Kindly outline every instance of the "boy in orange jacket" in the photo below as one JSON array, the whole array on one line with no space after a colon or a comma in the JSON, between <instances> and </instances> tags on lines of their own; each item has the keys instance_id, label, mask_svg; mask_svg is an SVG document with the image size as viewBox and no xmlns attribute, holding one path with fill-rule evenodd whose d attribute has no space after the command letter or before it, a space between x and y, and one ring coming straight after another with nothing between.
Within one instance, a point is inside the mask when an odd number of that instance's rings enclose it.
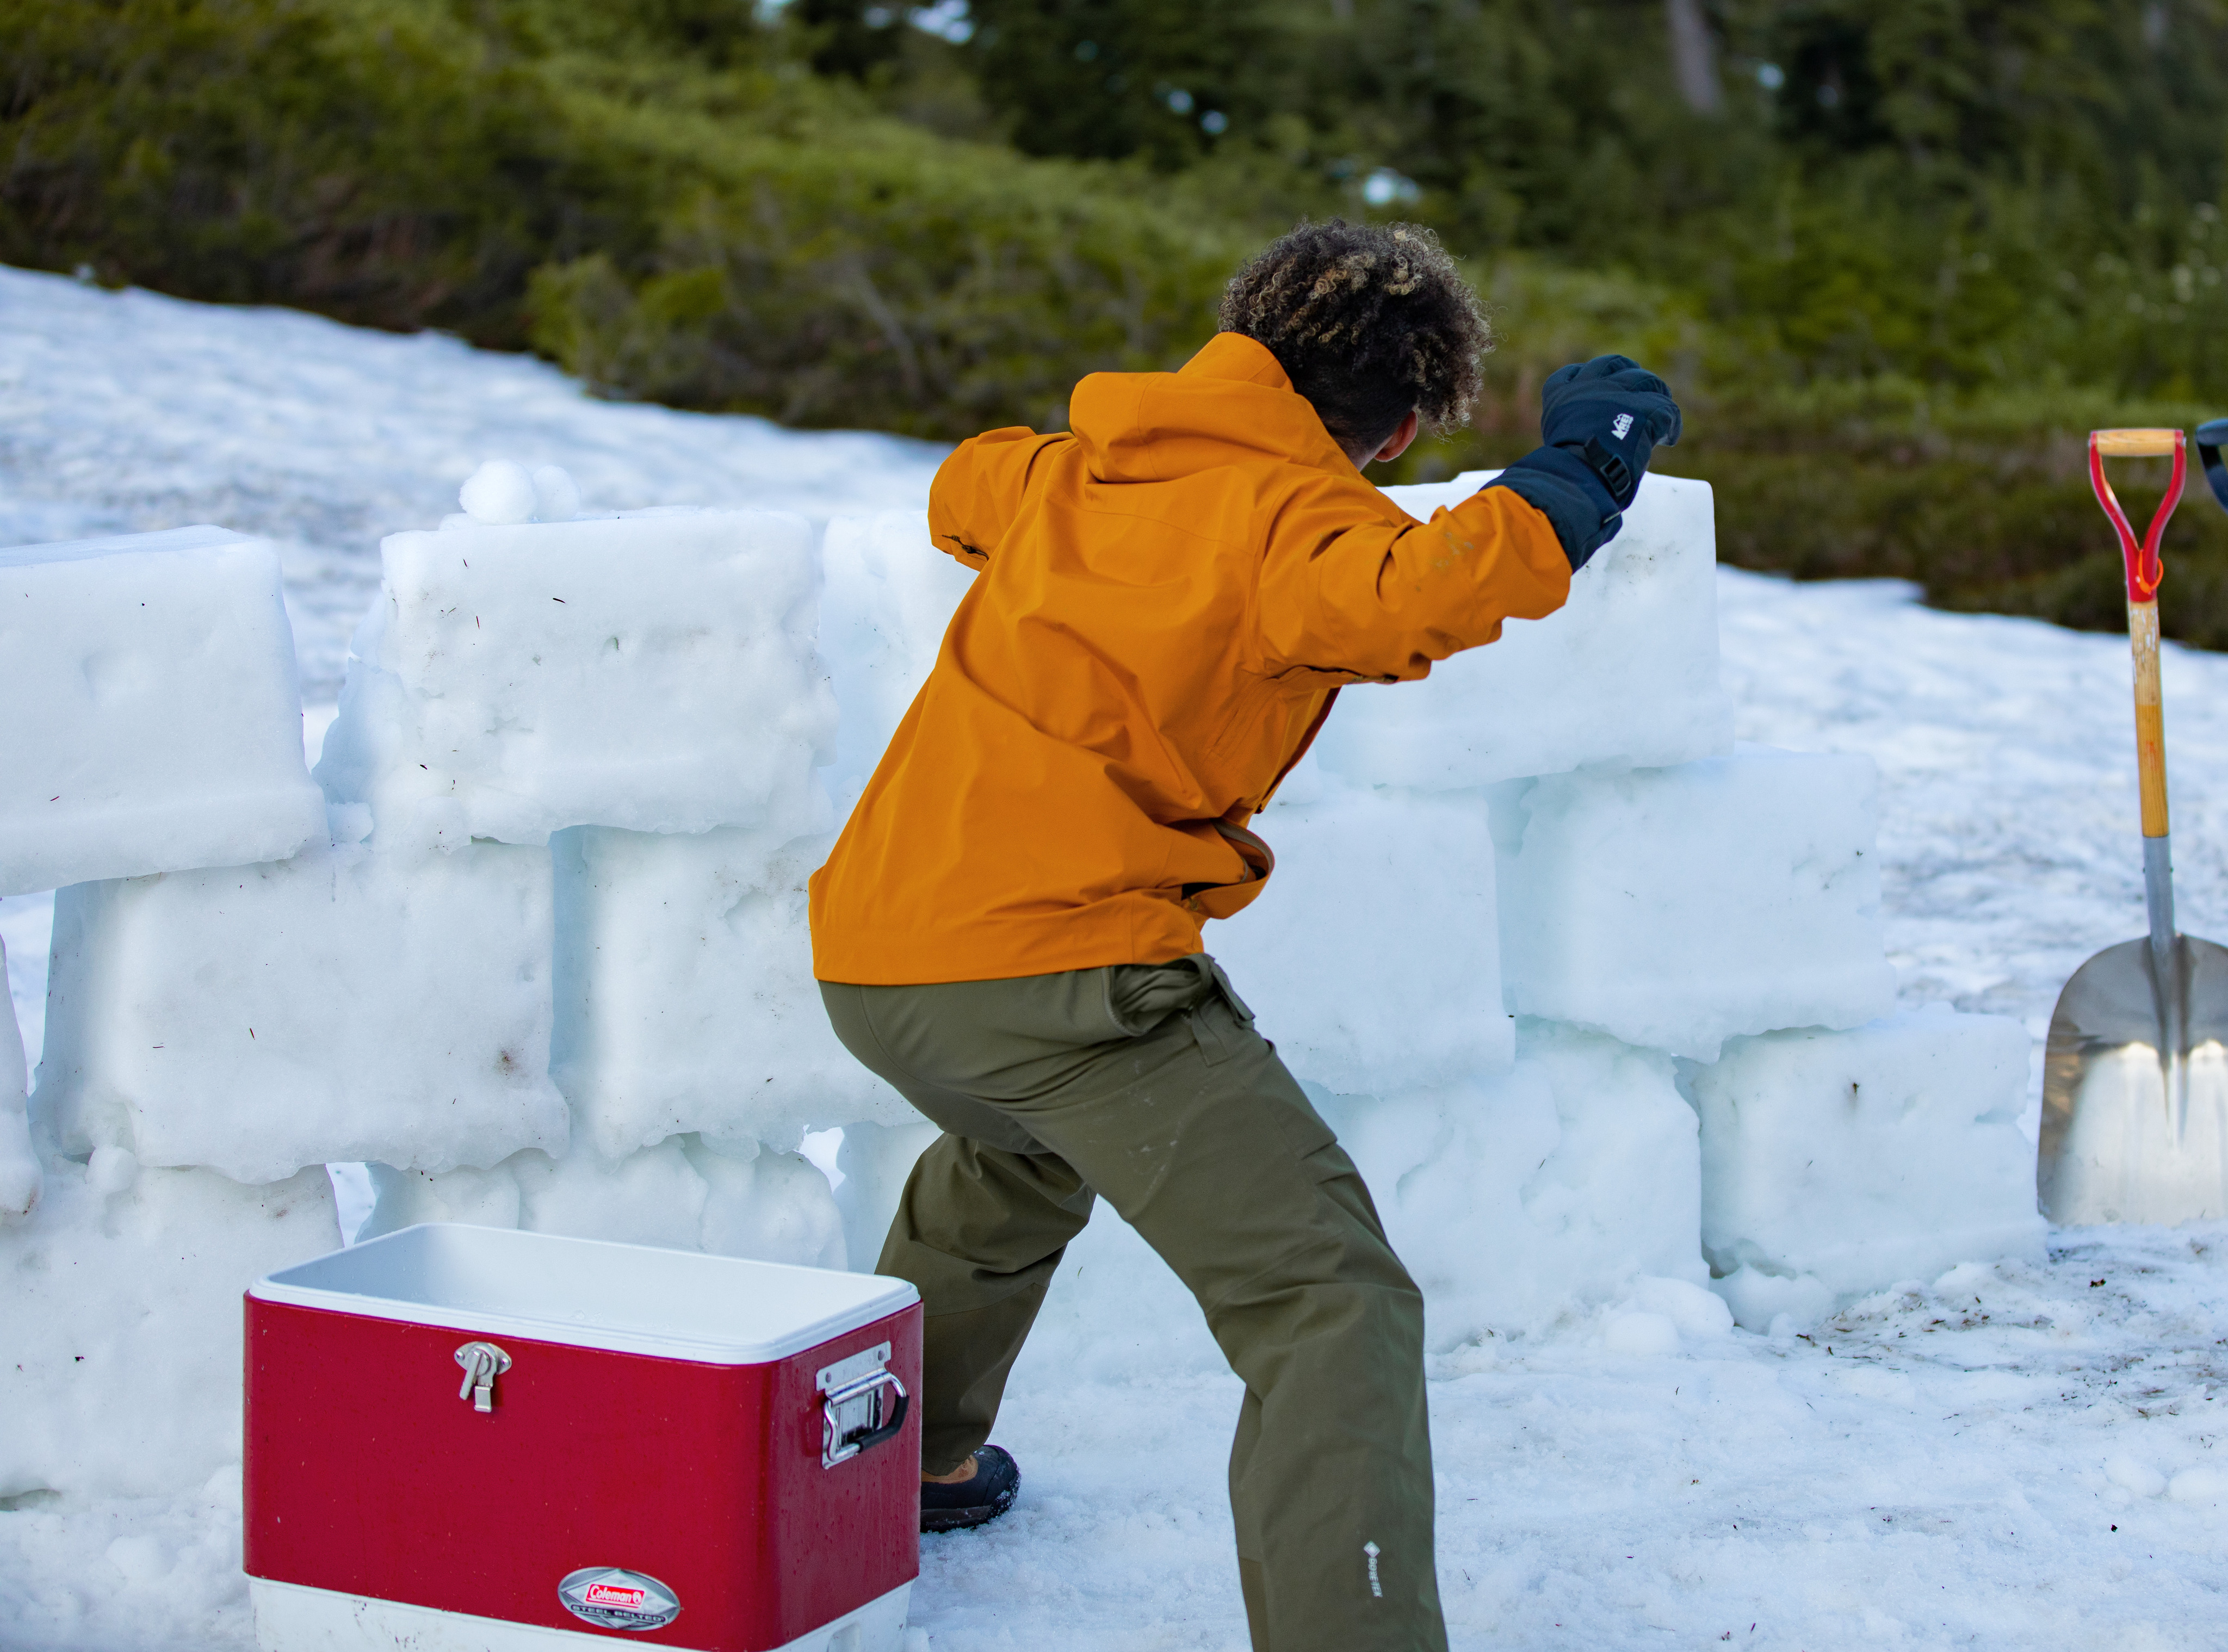
<instances>
[{"instance_id":1,"label":"boy in orange jacket","mask_svg":"<svg viewBox=\"0 0 2228 1652\"><path fill-rule=\"evenodd\" d=\"M1261 893L1275 861L1247 824L1308 747L1344 683L1421 679L1436 661L1562 605L1573 573L1617 531L1656 443L1676 440L1681 416L1661 381L1618 356L1559 370L1543 391L1542 445L1471 498L1419 525L1362 477L1361 466L1403 452L1423 423L1459 426L1477 395L1489 326L1457 268L1426 229L1332 223L1297 228L1253 259L1230 283L1217 336L1177 374L1091 375L1076 387L1067 433L998 429L962 445L938 472L930 502L932 536L979 575L951 621L936 663L810 890L816 970L834 1027L851 1051L945 1130L912 1169L878 1268L915 1283L925 1305L923 1529L978 1525L1011 1505L1020 1476L1010 1456L986 1442L1008 1373L1066 1245L1104 1196L1183 1278L1246 1389L1229 1470L1241 1583L1256 1652L1441 1652L1419 1294L1388 1245L1363 1182L1200 941L1206 919L1231 917Z\"/></svg>"}]
</instances>

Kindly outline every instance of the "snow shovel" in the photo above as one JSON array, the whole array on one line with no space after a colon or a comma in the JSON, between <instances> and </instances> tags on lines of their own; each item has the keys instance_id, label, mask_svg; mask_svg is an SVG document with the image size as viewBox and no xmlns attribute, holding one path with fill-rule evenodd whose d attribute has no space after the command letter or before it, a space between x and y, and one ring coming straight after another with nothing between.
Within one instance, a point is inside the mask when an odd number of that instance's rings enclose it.
<instances>
[{"instance_id":1,"label":"snow shovel","mask_svg":"<svg viewBox=\"0 0 2228 1652\"><path fill-rule=\"evenodd\" d=\"M2123 1222L2170 1225L2228 1215L2228 948L2175 932L2159 663L2160 541L2181 492L2186 465L2181 430L2126 429L2091 432L2089 443L2090 480L2122 548L2129 604L2148 936L2101 951L2074 973L2060 995L2047 1038L2037 1187L2043 1213L2062 1226ZM2170 486L2140 545L2103 473L2106 457L2172 457Z\"/></svg>"}]
</instances>

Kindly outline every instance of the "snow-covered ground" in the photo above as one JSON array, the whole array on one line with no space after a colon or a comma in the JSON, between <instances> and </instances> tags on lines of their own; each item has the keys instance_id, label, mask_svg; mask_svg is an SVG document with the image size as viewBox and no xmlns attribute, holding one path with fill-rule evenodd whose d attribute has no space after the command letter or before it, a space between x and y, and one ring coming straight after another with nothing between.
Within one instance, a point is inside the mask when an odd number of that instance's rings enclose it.
<instances>
[{"instance_id":1,"label":"snow-covered ground","mask_svg":"<svg viewBox=\"0 0 2228 1652\"><path fill-rule=\"evenodd\" d=\"M2228 1457L2209 1405L2228 1402L2228 1228L2059 1232L2046 1266L1969 1267L1864 1303L1802 1338L1691 1338L1675 1357L1611 1354L1596 1326L1457 1355L1434 1373L1443 1584L1457 1647L2214 1647L2228 1589ZM919 505L938 453L925 445L594 402L549 368L434 339L384 337L285 312L218 310L0 270L0 545L208 520L283 539L314 743L330 714L349 631L376 585L378 535L438 519L478 459L495 454L567 465L592 506L727 502L831 514ZM2018 1015L2039 1039L2058 984L2085 956L2142 925L2125 643L2019 621L1931 613L1892 584L1799 586L1726 571L1719 585L1726 675L1744 740L1871 754L1881 765L1888 936L1906 997ZM984 1533L927 1540L913 1616L939 1649L1243 1649L1221 1465L1238 1398L1232 1379L1083 1386L1026 1354L999 1434L1025 1464L1021 1507ZM0 1508L0 1646L148 1652L252 1643L238 1561L237 1486L222 1476L195 1498ZM2183 926L2228 934L2228 659L2168 650L2166 688ZM15 1004L37 1060L49 901L0 900Z\"/></svg>"}]
</instances>

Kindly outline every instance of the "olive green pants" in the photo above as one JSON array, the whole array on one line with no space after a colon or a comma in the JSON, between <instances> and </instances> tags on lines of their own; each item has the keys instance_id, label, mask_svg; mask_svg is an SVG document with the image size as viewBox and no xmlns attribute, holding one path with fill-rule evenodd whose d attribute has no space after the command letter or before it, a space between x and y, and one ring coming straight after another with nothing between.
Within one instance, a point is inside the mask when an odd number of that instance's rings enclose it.
<instances>
[{"instance_id":1,"label":"olive green pants","mask_svg":"<svg viewBox=\"0 0 2228 1652\"><path fill-rule=\"evenodd\" d=\"M1004 980L886 988L822 983L834 1029L854 1054L945 1130L912 1170L877 1270L913 1282L925 1302L924 1463L929 1473L954 1469L989 1437L1007 1380L1064 1250L1103 1195L1181 1277L1245 1391L1228 1470L1240 1575L1255 1652L1442 1652L1446 1644L1433 1567L1433 1493L1423 1367L1421 1297L1387 1243L1361 1177L1210 959L1117 967Z\"/></svg>"}]
</instances>

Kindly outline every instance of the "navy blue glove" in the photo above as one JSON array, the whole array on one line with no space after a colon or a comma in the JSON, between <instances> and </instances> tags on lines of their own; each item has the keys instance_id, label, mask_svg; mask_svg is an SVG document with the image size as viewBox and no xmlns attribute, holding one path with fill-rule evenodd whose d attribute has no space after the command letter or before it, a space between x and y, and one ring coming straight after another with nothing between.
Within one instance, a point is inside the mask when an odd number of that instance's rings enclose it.
<instances>
[{"instance_id":1,"label":"navy blue glove","mask_svg":"<svg viewBox=\"0 0 2228 1652\"><path fill-rule=\"evenodd\" d=\"M1623 511L1635 496L1655 445L1674 443L1681 431L1681 413L1662 381L1619 355L1559 368L1543 386L1541 426L1544 445L1504 471L1489 487L1506 486L1547 516L1575 573L1621 529Z\"/></svg>"},{"instance_id":2,"label":"navy blue glove","mask_svg":"<svg viewBox=\"0 0 2228 1652\"><path fill-rule=\"evenodd\" d=\"M1546 445L1577 453L1601 478L1621 510L1630 506L1655 445L1675 445L1681 430L1681 414L1662 380L1622 355L1611 355L1559 368L1547 379L1542 391L1541 439Z\"/></svg>"}]
</instances>

